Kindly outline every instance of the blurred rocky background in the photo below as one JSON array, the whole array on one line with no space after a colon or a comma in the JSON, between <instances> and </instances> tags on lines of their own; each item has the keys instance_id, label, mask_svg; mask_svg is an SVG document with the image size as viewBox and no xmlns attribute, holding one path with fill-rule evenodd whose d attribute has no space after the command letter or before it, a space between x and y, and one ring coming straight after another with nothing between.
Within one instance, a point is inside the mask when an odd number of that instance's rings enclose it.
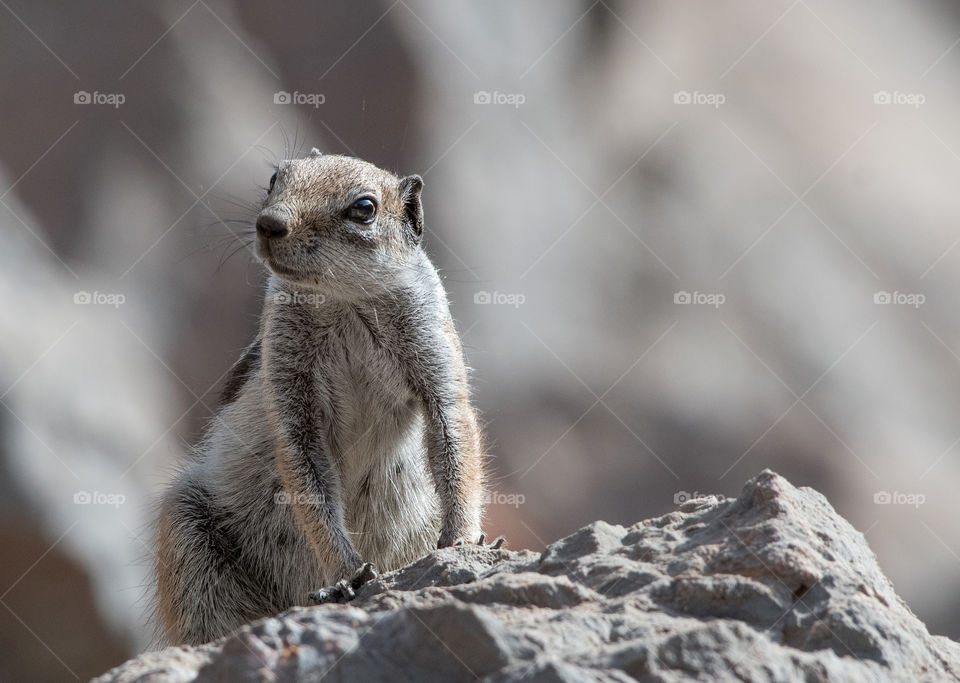
<instances>
[{"instance_id":1,"label":"blurred rocky background","mask_svg":"<svg viewBox=\"0 0 960 683\"><path fill-rule=\"evenodd\" d=\"M508 535L512 548L538 548L597 518L626 525L704 493L735 494L744 481L769 465L797 484L815 486L867 537L896 588L932 632L960 639L960 535L956 502L960 471L960 142L960 9L945 0L832 3L821 0L705 3L388 0L372 3L139 2L61 3L6 0L0 5L0 235L0 548L0 680L75 680L101 672L151 644L148 610L152 499L214 411L222 377L255 331L264 276L248 249L252 212L277 160L315 146L425 177L429 251L443 271L471 365L493 459L488 531Z\"/></svg>"}]
</instances>

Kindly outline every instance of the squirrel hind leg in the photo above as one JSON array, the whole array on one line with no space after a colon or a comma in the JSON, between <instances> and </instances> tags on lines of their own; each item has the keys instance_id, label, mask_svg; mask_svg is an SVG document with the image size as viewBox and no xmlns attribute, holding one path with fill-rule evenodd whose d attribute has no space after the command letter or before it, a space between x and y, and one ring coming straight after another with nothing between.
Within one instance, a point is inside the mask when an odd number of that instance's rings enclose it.
<instances>
[{"instance_id":1,"label":"squirrel hind leg","mask_svg":"<svg viewBox=\"0 0 960 683\"><path fill-rule=\"evenodd\" d=\"M251 581L239 565L238 544L230 535L207 490L198 482L185 482L173 488L165 501L158 530L157 579L157 613L171 643L201 644L223 636L247 622L276 612L263 588Z\"/></svg>"}]
</instances>

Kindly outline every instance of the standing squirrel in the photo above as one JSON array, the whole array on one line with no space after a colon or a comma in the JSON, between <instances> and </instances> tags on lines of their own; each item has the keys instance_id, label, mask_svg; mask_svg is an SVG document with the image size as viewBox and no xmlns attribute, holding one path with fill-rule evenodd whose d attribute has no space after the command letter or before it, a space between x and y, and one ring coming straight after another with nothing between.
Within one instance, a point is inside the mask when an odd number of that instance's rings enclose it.
<instances>
[{"instance_id":1,"label":"standing squirrel","mask_svg":"<svg viewBox=\"0 0 960 683\"><path fill-rule=\"evenodd\" d=\"M322 154L314 149L307 158L283 161L272 178L256 222L257 253L270 272L259 333L233 368L223 391L222 404L197 449L197 457L179 472L162 499L157 527L157 615L170 642L197 644L216 639L249 621L299 604L350 600L361 585L381 572L399 568L436 548L484 540L481 530L484 483L484 455L476 416L471 404L462 351L439 276L421 246L424 224L420 176L399 177L357 158Z\"/></svg>"}]
</instances>

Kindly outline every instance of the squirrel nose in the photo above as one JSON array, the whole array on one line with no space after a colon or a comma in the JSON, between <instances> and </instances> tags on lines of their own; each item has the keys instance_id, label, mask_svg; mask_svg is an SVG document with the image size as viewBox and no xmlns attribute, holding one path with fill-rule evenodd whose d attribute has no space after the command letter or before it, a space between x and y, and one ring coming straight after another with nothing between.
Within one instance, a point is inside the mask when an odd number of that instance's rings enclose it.
<instances>
[{"instance_id":1,"label":"squirrel nose","mask_svg":"<svg viewBox=\"0 0 960 683\"><path fill-rule=\"evenodd\" d=\"M289 232L289 227L288 223L284 218L272 213L264 213L259 216L256 224L256 228L259 235L268 239L277 239L285 237Z\"/></svg>"}]
</instances>

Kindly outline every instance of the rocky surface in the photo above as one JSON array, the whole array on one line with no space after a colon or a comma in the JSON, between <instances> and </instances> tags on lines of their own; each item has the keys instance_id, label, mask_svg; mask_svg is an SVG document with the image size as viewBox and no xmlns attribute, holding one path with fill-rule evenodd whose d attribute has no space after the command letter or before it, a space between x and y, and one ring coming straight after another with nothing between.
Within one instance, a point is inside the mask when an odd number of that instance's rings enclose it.
<instances>
[{"instance_id":1,"label":"rocky surface","mask_svg":"<svg viewBox=\"0 0 960 683\"><path fill-rule=\"evenodd\" d=\"M247 625L228 637L198 648L173 648L140 656L96 679L102 683L161 681L630 681L730 680L785 681L960 680L960 644L931 634L893 590L862 535L841 518L818 491L796 487L768 469L747 483L738 499L710 497L689 501L667 515L624 527L597 522L549 546L542 554L471 547L441 550L365 586L352 604L299 608Z\"/></svg>"}]
</instances>

